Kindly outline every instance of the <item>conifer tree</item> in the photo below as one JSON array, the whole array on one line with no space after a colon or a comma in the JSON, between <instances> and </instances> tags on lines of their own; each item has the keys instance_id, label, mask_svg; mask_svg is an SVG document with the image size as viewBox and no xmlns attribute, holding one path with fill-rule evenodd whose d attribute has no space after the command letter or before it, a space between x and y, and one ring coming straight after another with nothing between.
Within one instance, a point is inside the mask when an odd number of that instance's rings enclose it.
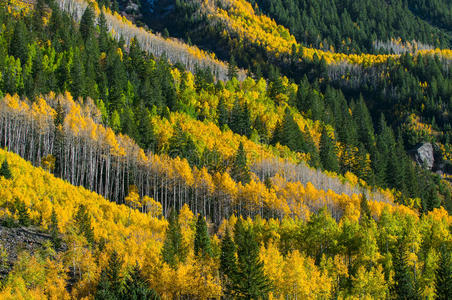
<instances>
[{"instance_id":1,"label":"conifer tree","mask_svg":"<svg viewBox=\"0 0 452 300\"><path fill-rule=\"evenodd\" d=\"M399 240L397 243L393 259L394 277L394 290L396 294L398 299L417 299L417 294L416 285L414 281L412 273L410 272L410 268L408 264L408 256L405 243L403 240Z\"/></svg>"},{"instance_id":2,"label":"conifer tree","mask_svg":"<svg viewBox=\"0 0 452 300\"><path fill-rule=\"evenodd\" d=\"M238 220L235 226L234 234L237 247L237 269L232 278L232 282L231 291L234 296L247 299L253 299L266 298L271 288L271 282L264 273L263 263L259 258L259 246L256 240L256 238L251 228L246 228L241 220Z\"/></svg>"},{"instance_id":3,"label":"conifer tree","mask_svg":"<svg viewBox=\"0 0 452 300\"><path fill-rule=\"evenodd\" d=\"M361 219L365 218L368 220L370 220L371 216L371 211L368 202L367 197L364 191L363 191L361 195L360 203L360 207Z\"/></svg>"},{"instance_id":4,"label":"conifer tree","mask_svg":"<svg viewBox=\"0 0 452 300\"><path fill-rule=\"evenodd\" d=\"M162 250L163 260L172 267L175 268L179 262L183 262L185 259L185 249L183 249L181 228L178 219L176 209L172 208L168 220L169 224L166 232L166 236Z\"/></svg>"},{"instance_id":5,"label":"conifer tree","mask_svg":"<svg viewBox=\"0 0 452 300\"><path fill-rule=\"evenodd\" d=\"M444 300L448 299L452 299L452 261L451 252L444 243L440 248L440 259L438 264L438 268L436 271L435 290L437 297L437 299Z\"/></svg>"},{"instance_id":6,"label":"conifer tree","mask_svg":"<svg viewBox=\"0 0 452 300\"><path fill-rule=\"evenodd\" d=\"M59 236L58 221L55 209L52 209L51 219L50 230L51 237L52 243L55 249L56 249L60 248L61 244L61 240Z\"/></svg>"},{"instance_id":7,"label":"conifer tree","mask_svg":"<svg viewBox=\"0 0 452 300\"><path fill-rule=\"evenodd\" d=\"M133 269L129 273L124 283L124 288L121 295L121 299L128 300L159 300L160 298L158 294L154 290L150 288L146 278L143 277L142 272L137 262Z\"/></svg>"},{"instance_id":8,"label":"conifer tree","mask_svg":"<svg viewBox=\"0 0 452 300\"><path fill-rule=\"evenodd\" d=\"M112 294L119 298L121 294L122 290L122 279L121 270L123 265L123 261L115 249L110 256L107 267L106 271L106 275L110 284L110 289Z\"/></svg>"},{"instance_id":9,"label":"conifer tree","mask_svg":"<svg viewBox=\"0 0 452 300\"><path fill-rule=\"evenodd\" d=\"M323 127L320 143L320 159L323 169L334 172L339 172L339 166L336 151L336 147L333 141L329 135L325 127Z\"/></svg>"},{"instance_id":10,"label":"conifer tree","mask_svg":"<svg viewBox=\"0 0 452 300\"><path fill-rule=\"evenodd\" d=\"M243 144L244 143L240 142L239 147L235 156L232 167L231 168L231 177L238 182L240 182L244 184L248 183L251 179L248 166L247 163L246 153L244 149Z\"/></svg>"},{"instance_id":11,"label":"conifer tree","mask_svg":"<svg viewBox=\"0 0 452 300\"><path fill-rule=\"evenodd\" d=\"M224 100L222 97L220 99L217 107L218 123L219 128L223 130L224 126L228 124L229 122L229 113L225 105Z\"/></svg>"},{"instance_id":12,"label":"conifer tree","mask_svg":"<svg viewBox=\"0 0 452 300\"><path fill-rule=\"evenodd\" d=\"M195 237L194 242L194 252L195 256L199 256L204 258L212 256L212 251L210 243L210 238L208 233L206 221L204 217L200 214L198 217L196 225Z\"/></svg>"},{"instance_id":13,"label":"conifer tree","mask_svg":"<svg viewBox=\"0 0 452 300\"><path fill-rule=\"evenodd\" d=\"M82 16L80 23L80 32L85 42L89 38L94 34L95 29L94 25L95 17L94 11L91 4L86 7L84 14Z\"/></svg>"},{"instance_id":14,"label":"conifer tree","mask_svg":"<svg viewBox=\"0 0 452 300\"><path fill-rule=\"evenodd\" d=\"M89 245L93 246L94 244L94 234L93 229L91 225L91 217L88 212L87 208L85 205L81 204L78 209L76 214L74 218L75 222L77 225L79 230L78 234L83 234L87 241Z\"/></svg>"},{"instance_id":15,"label":"conifer tree","mask_svg":"<svg viewBox=\"0 0 452 300\"><path fill-rule=\"evenodd\" d=\"M228 226L226 229L225 235L222 240L221 243L220 267L220 271L223 276L227 276L228 278L232 279L236 271L236 259L235 255L236 249L236 245L232 239Z\"/></svg>"},{"instance_id":16,"label":"conifer tree","mask_svg":"<svg viewBox=\"0 0 452 300\"><path fill-rule=\"evenodd\" d=\"M7 161L7 159L5 159L2 163L2 164L0 168L0 176L4 177L6 179L12 179L12 174L9 165Z\"/></svg>"},{"instance_id":17,"label":"conifer tree","mask_svg":"<svg viewBox=\"0 0 452 300\"><path fill-rule=\"evenodd\" d=\"M232 55L231 55L228 67L228 71L227 75L229 79L230 80L237 77L237 65L235 59L236 58Z\"/></svg>"},{"instance_id":18,"label":"conifer tree","mask_svg":"<svg viewBox=\"0 0 452 300\"><path fill-rule=\"evenodd\" d=\"M94 300L115 300L119 298L112 292L111 288L111 284L108 277L106 269L102 269L99 281L98 282L96 292L94 296Z\"/></svg>"}]
</instances>

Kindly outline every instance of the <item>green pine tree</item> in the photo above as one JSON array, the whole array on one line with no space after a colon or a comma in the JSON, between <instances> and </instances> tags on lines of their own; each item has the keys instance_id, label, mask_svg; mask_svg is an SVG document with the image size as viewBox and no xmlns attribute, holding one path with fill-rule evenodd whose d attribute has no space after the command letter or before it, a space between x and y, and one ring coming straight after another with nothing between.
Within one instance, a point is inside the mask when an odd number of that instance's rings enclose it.
<instances>
[{"instance_id":1,"label":"green pine tree","mask_svg":"<svg viewBox=\"0 0 452 300\"><path fill-rule=\"evenodd\" d=\"M110 287L111 293L120 299L121 297L120 298L122 291L122 281L123 279L121 274L121 270L124 262L116 251L113 251L109 259L106 271L106 275L110 284Z\"/></svg>"},{"instance_id":2,"label":"green pine tree","mask_svg":"<svg viewBox=\"0 0 452 300\"><path fill-rule=\"evenodd\" d=\"M229 80L231 80L233 78L237 78L237 65L235 59L236 58L232 55L231 55L228 67L228 71L227 75Z\"/></svg>"},{"instance_id":3,"label":"green pine tree","mask_svg":"<svg viewBox=\"0 0 452 300\"><path fill-rule=\"evenodd\" d=\"M82 16L80 23L80 32L84 41L85 41L93 35L95 31L94 22L95 18L95 14L92 6L91 4L86 7L84 14Z\"/></svg>"},{"instance_id":4,"label":"green pine tree","mask_svg":"<svg viewBox=\"0 0 452 300\"><path fill-rule=\"evenodd\" d=\"M393 258L394 278L394 291L398 299L417 299L417 292L416 285L414 281L413 275L410 270L408 263L408 254L406 248L405 242L401 239L397 244Z\"/></svg>"},{"instance_id":5,"label":"green pine tree","mask_svg":"<svg viewBox=\"0 0 452 300\"><path fill-rule=\"evenodd\" d=\"M452 257L450 249L448 249L446 245L442 245L440 249L440 260L438 264L438 268L436 271L435 289L437 297L437 299L444 300L448 299L452 299Z\"/></svg>"},{"instance_id":6,"label":"green pine tree","mask_svg":"<svg viewBox=\"0 0 452 300\"><path fill-rule=\"evenodd\" d=\"M220 99L217 107L218 123L219 128L223 130L224 126L228 124L229 122L229 113L224 102L224 99L221 97Z\"/></svg>"},{"instance_id":7,"label":"green pine tree","mask_svg":"<svg viewBox=\"0 0 452 300\"><path fill-rule=\"evenodd\" d=\"M236 251L236 246L232 238L228 227L227 226L225 234L221 242L220 265L220 269L219 269L222 279L226 283L224 284L225 290L225 295L232 295L232 281L236 273L237 267L237 260L235 255Z\"/></svg>"},{"instance_id":8,"label":"green pine tree","mask_svg":"<svg viewBox=\"0 0 452 300\"><path fill-rule=\"evenodd\" d=\"M91 217L88 212L87 208L85 205L81 204L78 209L74 218L76 225L77 223L78 229L78 233L83 235L86 239L89 245L94 245L94 234L93 229L91 225Z\"/></svg>"},{"instance_id":9,"label":"green pine tree","mask_svg":"<svg viewBox=\"0 0 452 300\"><path fill-rule=\"evenodd\" d=\"M240 219L235 226L234 234L237 247L237 268L235 273L232 277L231 293L238 298L251 299L265 299L271 290L271 282L264 273L263 264L259 258L259 246L256 240L255 234L251 228L246 228Z\"/></svg>"},{"instance_id":10,"label":"green pine tree","mask_svg":"<svg viewBox=\"0 0 452 300\"><path fill-rule=\"evenodd\" d=\"M160 298L158 294L154 290L149 287L149 284L142 274L138 262L129 273L124 283L124 288L121 295L121 299L126 300L159 300Z\"/></svg>"},{"instance_id":11,"label":"green pine tree","mask_svg":"<svg viewBox=\"0 0 452 300\"><path fill-rule=\"evenodd\" d=\"M235 156L231 170L231 176L235 181L240 182L243 184L246 184L250 182L251 178L249 171L249 169L247 163L246 153L244 149L243 144L244 143L240 142L239 147Z\"/></svg>"},{"instance_id":12,"label":"green pine tree","mask_svg":"<svg viewBox=\"0 0 452 300\"><path fill-rule=\"evenodd\" d=\"M210 242L210 238L208 232L206 221L204 217L200 214L198 217L196 225L195 237L194 242L194 250L195 256L205 257L209 257L212 256L212 251Z\"/></svg>"},{"instance_id":13,"label":"green pine tree","mask_svg":"<svg viewBox=\"0 0 452 300\"><path fill-rule=\"evenodd\" d=\"M337 155L336 147L334 142L327 132L326 127L323 127L322 134L320 142L320 159L323 169L334 172L339 172L339 165Z\"/></svg>"},{"instance_id":14,"label":"green pine tree","mask_svg":"<svg viewBox=\"0 0 452 300\"><path fill-rule=\"evenodd\" d=\"M360 207L361 221L364 218L368 220L372 219L371 218L371 211L368 202L367 197L364 191L363 191L361 195L360 202Z\"/></svg>"},{"instance_id":15,"label":"green pine tree","mask_svg":"<svg viewBox=\"0 0 452 300\"><path fill-rule=\"evenodd\" d=\"M55 249L59 249L61 245L61 240L59 236L58 221L56 213L54 209L52 209L51 220L50 228L51 240L53 245Z\"/></svg>"},{"instance_id":16,"label":"green pine tree","mask_svg":"<svg viewBox=\"0 0 452 300\"><path fill-rule=\"evenodd\" d=\"M168 219L169 223L166 233L166 236L162 250L163 260L172 267L175 268L179 262L185 262L186 252L182 244L182 237L181 228L179 223L177 214L175 209L173 208L170 213L170 215Z\"/></svg>"},{"instance_id":17,"label":"green pine tree","mask_svg":"<svg viewBox=\"0 0 452 300\"><path fill-rule=\"evenodd\" d=\"M7 161L7 159L5 159L2 163L2 164L0 168L0 176L4 177L6 179L12 179L12 174L9 165Z\"/></svg>"},{"instance_id":18,"label":"green pine tree","mask_svg":"<svg viewBox=\"0 0 452 300\"><path fill-rule=\"evenodd\" d=\"M111 289L111 284L108 277L106 269L102 269L99 281L98 282L96 292L94 296L94 300L114 300L118 299L118 298Z\"/></svg>"}]
</instances>

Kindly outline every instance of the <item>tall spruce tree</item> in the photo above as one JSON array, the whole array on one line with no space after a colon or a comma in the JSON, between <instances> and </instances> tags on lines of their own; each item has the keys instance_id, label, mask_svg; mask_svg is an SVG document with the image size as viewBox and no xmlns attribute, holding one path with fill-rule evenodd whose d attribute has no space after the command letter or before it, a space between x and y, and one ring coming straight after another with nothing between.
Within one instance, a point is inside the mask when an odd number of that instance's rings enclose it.
<instances>
[{"instance_id":1,"label":"tall spruce tree","mask_svg":"<svg viewBox=\"0 0 452 300\"><path fill-rule=\"evenodd\" d=\"M186 252L182 244L182 237L181 228L178 220L177 211L173 208L170 213L168 220L169 224L168 228L166 232L166 236L162 250L163 260L172 267L175 268L179 262L185 262Z\"/></svg>"},{"instance_id":2,"label":"tall spruce tree","mask_svg":"<svg viewBox=\"0 0 452 300\"><path fill-rule=\"evenodd\" d=\"M436 296L437 294L437 299L444 300L448 299L452 299L452 257L450 247L449 249L444 243L440 248L440 259L438 264L438 268L436 271L435 288Z\"/></svg>"},{"instance_id":3,"label":"tall spruce tree","mask_svg":"<svg viewBox=\"0 0 452 300\"><path fill-rule=\"evenodd\" d=\"M396 248L394 252L393 258L394 278L394 286L393 288L398 300L399 299L417 299L417 288L414 280L413 275L410 270L408 263L408 256L405 241L402 239L397 242Z\"/></svg>"},{"instance_id":4,"label":"tall spruce tree","mask_svg":"<svg viewBox=\"0 0 452 300\"><path fill-rule=\"evenodd\" d=\"M243 184L249 183L251 179L248 166L247 163L246 153L244 149L243 144L244 143L240 142L239 147L235 156L232 167L231 168L231 177L238 182L240 182Z\"/></svg>"},{"instance_id":5,"label":"tall spruce tree","mask_svg":"<svg viewBox=\"0 0 452 300\"><path fill-rule=\"evenodd\" d=\"M267 276L264 274L263 263L259 258L259 246L256 240L255 234L251 228L246 228L241 220L238 220L235 226L234 234L237 247L237 269L232 278L231 293L238 298L251 299L265 299L271 290L271 283Z\"/></svg>"},{"instance_id":6,"label":"tall spruce tree","mask_svg":"<svg viewBox=\"0 0 452 300\"><path fill-rule=\"evenodd\" d=\"M143 275L139 266L137 262L126 278L124 283L124 287L121 295L121 299L126 300L159 300L160 298L158 294L154 290L149 287L149 284L146 279Z\"/></svg>"},{"instance_id":7,"label":"tall spruce tree","mask_svg":"<svg viewBox=\"0 0 452 300\"><path fill-rule=\"evenodd\" d=\"M51 239L53 246L55 249L59 249L61 245L61 240L59 236L58 221L56 213L54 209L52 209L51 219L50 230Z\"/></svg>"},{"instance_id":8,"label":"tall spruce tree","mask_svg":"<svg viewBox=\"0 0 452 300\"><path fill-rule=\"evenodd\" d=\"M334 142L330 136L329 136L325 126L324 125L322 132L320 143L320 159L323 169L334 172L339 172L339 165L336 151L336 147Z\"/></svg>"},{"instance_id":9,"label":"tall spruce tree","mask_svg":"<svg viewBox=\"0 0 452 300\"><path fill-rule=\"evenodd\" d=\"M94 233L93 229L91 225L91 216L90 216L86 206L83 204L81 204L78 209L74 218L75 222L78 227L78 233L83 235L86 239L89 245L93 246L94 244Z\"/></svg>"},{"instance_id":10,"label":"tall spruce tree","mask_svg":"<svg viewBox=\"0 0 452 300\"><path fill-rule=\"evenodd\" d=\"M93 35L95 31L94 23L95 19L95 14L92 6L91 4L86 7L84 14L82 16L80 23L80 33L85 41Z\"/></svg>"},{"instance_id":11,"label":"tall spruce tree","mask_svg":"<svg viewBox=\"0 0 452 300\"><path fill-rule=\"evenodd\" d=\"M204 258L212 256L212 251L210 242L210 238L208 233L206 221L204 217L200 214L198 217L196 225L195 237L194 242L194 252L195 256L199 256Z\"/></svg>"},{"instance_id":12,"label":"tall spruce tree","mask_svg":"<svg viewBox=\"0 0 452 300\"><path fill-rule=\"evenodd\" d=\"M2 164L0 168L0 176L4 177L6 179L12 179L12 174L8 163L6 157Z\"/></svg>"}]
</instances>

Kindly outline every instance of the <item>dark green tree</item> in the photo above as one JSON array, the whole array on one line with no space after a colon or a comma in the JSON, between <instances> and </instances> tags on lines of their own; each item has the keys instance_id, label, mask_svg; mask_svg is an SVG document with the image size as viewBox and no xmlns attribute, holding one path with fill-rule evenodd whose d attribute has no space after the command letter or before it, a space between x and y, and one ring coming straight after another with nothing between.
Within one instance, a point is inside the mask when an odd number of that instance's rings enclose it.
<instances>
[{"instance_id":1,"label":"dark green tree","mask_svg":"<svg viewBox=\"0 0 452 300\"><path fill-rule=\"evenodd\" d=\"M169 219L168 217L169 224L168 228L166 232L166 236L162 250L163 260L172 267L175 268L179 262L185 261L186 255L186 249L184 249L182 242L182 237L181 228L179 223L177 214L175 208L171 209Z\"/></svg>"},{"instance_id":2,"label":"dark green tree","mask_svg":"<svg viewBox=\"0 0 452 300\"><path fill-rule=\"evenodd\" d=\"M199 214L196 225L195 237L194 242L194 252L195 256L205 257L204 258L212 256L212 251L210 243L210 238L208 232L208 230L205 218L200 214Z\"/></svg>"},{"instance_id":3,"label":"dark green tree","mask_svg":"<svg viewBox=\"0 0 452 300\"><path fill-rule=\"evenodd\" d=\"M133 269L129 273L125 280L124 284L124 288L121 295L121 299L128 300L159 300L160 298L158 294L154 290L149 287L149 284L142 274L137 262Z\"/></svg>"},{"instance_id":4,"label":"dark green tree","mask_svg":"<svg viewBox=\"0 0 452 300\"><path fill-rule=\"evenodd\" d=\"M86 7L84 14L82 16L80 23L80 33L85 42L89 38L94 34L95 30L94 24L95 18L95 14L92 6L91 4Z\"/></svg>"},{"instance_id":5,"label":"dark green tree","mask_svg":"<svg viewBox=\"0 0 452 300\"><path fill-rule=\"evenodd\" d=\"M227 125L229 122L229 113L224 102L224 99L221 97L219 101L219 103L217 107L218 125L220 129L223 129L225 125Z\"/></svg>"},{"instance_id":6,"label":"dark green tree","mask_svg":"<svg viewBox=\"0 0 452 300\"><path fill-rule=\"evenodd\" d=\"M2 163L2 164L0 168L0 176L4 177L6 179L12 179L12 174L9 165L7 161L7 159L5 159Z\"/></svg>"},{"instance_id":7,"label":"dark green tree","mask_svg":"<svg viewBox=\"0 0 452 300\"><path fill-rule=\"evenodd\" d=\"M320 143L320 161L323 169L334 172L339 172L339 165L337 155L336 146L332 138L329 136L325 126L324 125L322 132Z\"/></svg>"},{"instance_id":8,"label":"dark green tree","mask_svg":"<svg viewBox=\"0 0 452 300\"><path fill-rule=\"evenodd\" d=\"M417 291L415 282L408 263L408 255L405 242L401 238L397 243L393 258L394 278L394 291L398 299L417 299Z\"/></svg>"},{"instance_id":9,"label":"dark green tree","mask_svg":"<svg viewBox=\"0 0 452 300\"><path fill-rule=\"evenodd\" d=\"M51 219L50 230L51 239L53 246L55 249L59 249L61 245L61 239L59 236L58 221L56 213L54 209L52 209Z\"/></svg>"},{"instance_id":10,"label":"dark green tree","mask_svg":"<svg viewBox=\"0 0 452 300\"><path fill-rule=\"evenodd\" d=\"M94 233L93 229L91 225L91 216L90 216L86 206L82 204L78 207L78 209L74 218L75 224L77 225L78 229L78 233L83 235L86 239L89 245L93 246L94 244Z\"/></svg>"},{"instance_id":11,"label":"dark green tree","mask_svg":"<svg viewBox=\"0 0 452 300\"><path fill-rule=\"evenodd\" d=\"M234 55L231 55L228 67L228 71L227 75L229 79L230 80L237 77L237 66Z\"/></svg>"},{"instance_id":12,"label":"dark green tree","mask_svg":"<svg viewBox=\"0 0 452 300\"><path fill-rule=\"evenodd\" d=\"M243 144L244 143L240 142L239 147L237 151L231 168L231 173L230 171L231 176L235 181L240 182L243 184L249 183L251 179L251 178L249 170L247 163L246 153L244 149Z\"/></svg>"},{"instance_id":13,"label":"dark green tree","mask_svg":"<svg viewBox=\"0 0 452 300\"><path fill-rule=\"evenodd\" d=\"M106 269L102 269L99 281L98 282L96 292L94 296L95 300L114 300L119 299L116 294L112 291L111 286Z\"/></svg>"},{"instance_id":14,"label":"dark green tree","mask_svg":"<svg viewBox=\"0 0 452 300\"><path fill-rule=\"evenodd\" d=\"M452 299L452 263L451 250L447 246L443 244L440 248L440 259L438 264L438 268L436 271L435 288L437 299L444 300L448 299Z\"/></svg>"},{"instance_id":15,"label":"dark green tree","mask_svg":"<svg viewBox=\"0 0 452 300\"><path fill-rule=\"evenodd\" d=\"M264 273L263 263L259 258L259 246L252 228L246 228L242 221L238 219L234 230L235 242L237 245L237 269L232 278L231 291L233 295L239 298L250 299L265 299L271 290L271 282Z\"/></svg>"},{"instance_id":16,"label":"dark green tree","mask_svg":"<svg viewBox=\"0 0 452 300\"><path fill-rule=\"evenodd\" d=\"M124 262L115 249L110 256L107 267L106 272L107 277L110 284L110 288L111 292L119 298L122 292L122 281L123 279L121 274L121 270Z\"/></svg>"}]
</instances>

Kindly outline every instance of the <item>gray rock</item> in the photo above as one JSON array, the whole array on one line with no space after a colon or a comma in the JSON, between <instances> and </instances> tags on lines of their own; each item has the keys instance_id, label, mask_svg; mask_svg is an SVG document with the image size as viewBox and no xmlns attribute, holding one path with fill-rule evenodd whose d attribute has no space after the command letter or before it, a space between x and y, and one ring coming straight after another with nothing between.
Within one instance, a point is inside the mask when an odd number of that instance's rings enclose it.
<instances>
[{"instance_id":1,"label":"gray rock","mask_svg":"<svg viewBox=\"0 0 452 300\"><path fill-rule=\"evenodd\" d=\"M415 149L411 150L410 153L412 154L413 158L417 164L428 169L428 170L432 170L435 161L434 156L434 151L433 147L431 143L423 143L418 145Z\"/></svg>"}]
</instances>

